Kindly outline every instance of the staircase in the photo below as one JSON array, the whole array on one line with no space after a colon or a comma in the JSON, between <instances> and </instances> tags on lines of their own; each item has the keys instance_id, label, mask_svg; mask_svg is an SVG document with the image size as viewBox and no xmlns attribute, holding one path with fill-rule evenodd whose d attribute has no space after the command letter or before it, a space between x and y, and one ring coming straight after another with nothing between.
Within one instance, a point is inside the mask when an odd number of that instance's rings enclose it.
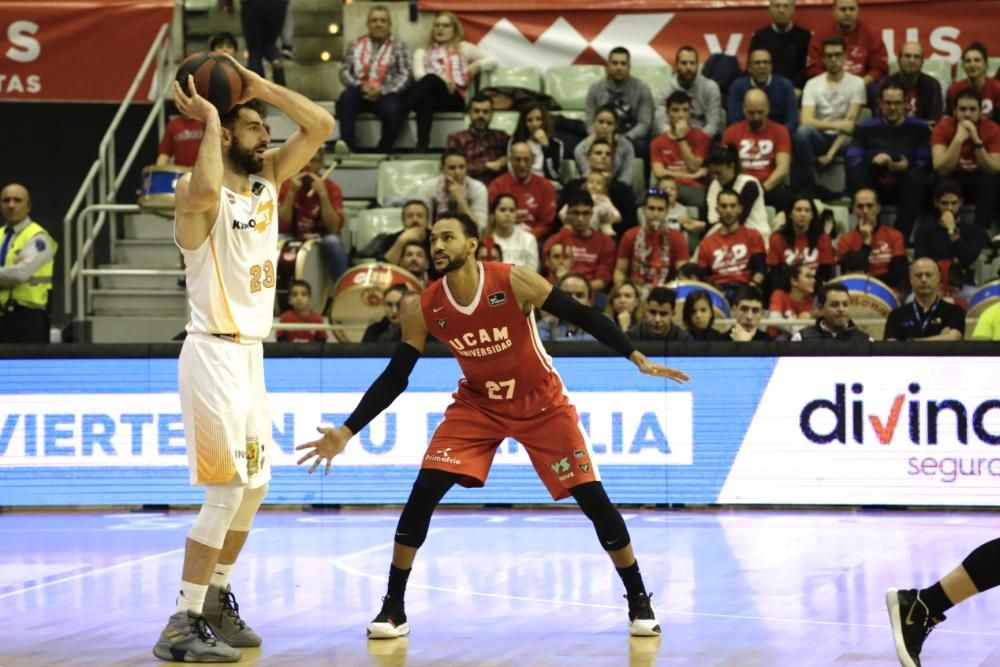
<instances>
[{"instance_id":1,"label":"staircase","mask_svg":"<svg viewBox=\"0 0 1000 667\"><path fill-rule=\"evenodd\" d=\"M96 343L141 343L168 342L182 331L187 321L185 289L178 285L178 276L119 276L99 276L95 289L91 292L93 313L90 319L92 341ZM179 252L172 239L172 220L145 213L123 215L124 237L116 242L116 262L99 268L128 269L149 269L180 270Z\"/></svg>"}]
</instances>

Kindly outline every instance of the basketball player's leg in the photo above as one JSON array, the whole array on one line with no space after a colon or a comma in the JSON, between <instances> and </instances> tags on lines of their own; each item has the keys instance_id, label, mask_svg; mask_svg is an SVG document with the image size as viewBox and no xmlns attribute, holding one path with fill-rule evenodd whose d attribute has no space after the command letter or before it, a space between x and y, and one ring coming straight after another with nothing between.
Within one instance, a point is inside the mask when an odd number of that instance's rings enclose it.
<instances>
[{"instance_id":1,"label":"basketball player's leg","mask_svg":"<svg viewBox=\"0 0 1000 667\"><path fill-rule=\"evenodd\" d=\"M246 441L246 408L236 404L243 378L233 369L246 367L238 346L200 336L189 336L184 343L178 365L179 388L192 484L205 484L205 500L187 538L179 593L175 610L154 648L154 654L162 659L192 662L239 661L239 651L216 639L209 630L203 615L205 600L212 573L224 546L227 533L243 500L244 486L231 443Z\"/></svg>"},{"instance_id":2,"label":"basketball player's leg","mask_svg":"<svg viewBox=\"0 0 1000 667\"><path fill-rule=\"evenodd\" d=\"M661 632L650 603L650 595L646 591L624 519L609 498L600 480L599 470L591 457L587 437L580 426L577 412L571 405L565 403L546 410L536 423L522 421L514 435L525 447L538 474L554 499L558 500L572 496L593 525L601 546L608 554L624 584L629 608L628 632L638 636L655 636Z\"/></svg>"},{"instance_id":3,"label":"basketball player's leg","mask_svg":"<svg viewBox=\"0 0 1000 667\"><path fill-rule=\"evenodd\" d=\"M204 610L207 623L217 638L236 648L261 646L262 639L240 616L238 603L230 585L230 578L237 560L247 540L254 519L266 495L270 476L270 461L272 449L271 423L264 381L262 346L255 346L244 350L247 360L248 377L246 386L254 388L245 419L245 445L241 462L245 467L247 483L242 500L230 524L209 584Z\"/></svg>"},{"instance_id":4,"label":"basketball player's leg","mask_svg":"<svg viewBox=\"0 0 1000 667\"><path fill-rule=\"evenodd\" d=\"M368 626L367 632L369 639L384 639L404 636L410 632L405 613L405 590L417 552L426 539L433 513L442 498L456 483L466 486L483 486L497 446L502 438L498 436L497 425L483 418L477 409L461 403L454 403L446 410L444 419L438 427L425 454L422 466L398 521L387 587L381 611Z\"/></svg>"},{"instance_id":5,"label":"basketball player's leg","mask_svg":"<svg viewBox=\"0 0 1000 667\"><path fill-rule=\"evenodd\" d=\"M919 656L924 642L931 629L946 618L944 612L972 596L1000 585L1000 539L995 539L977 547L955 568L940 580L927 588L902 590L892 588L885 594L897 656L904 667L916 667L919 663Z\"/></svg>"}]
</instances>

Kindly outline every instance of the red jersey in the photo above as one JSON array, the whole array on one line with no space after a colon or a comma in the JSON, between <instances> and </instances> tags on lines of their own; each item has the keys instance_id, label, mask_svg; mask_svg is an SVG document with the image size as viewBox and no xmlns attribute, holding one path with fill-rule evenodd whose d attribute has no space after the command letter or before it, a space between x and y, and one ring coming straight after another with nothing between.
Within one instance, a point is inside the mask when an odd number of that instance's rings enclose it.
<instances>
[{"instance_id":1,"label":"red jersey","mask_svg":"<svg viewBox=\"0 0 1000 667\"><path fill-rule=\"evenodd\" d=\"M664 224L655 232L644 227L634 227L625 232L618 247L618 259L629 259L628 277L640 285L661 286L676 276L679 266L689 259L686 239L679 230L669 228Z\"/></svg>"},{"instance_id":2,"label":"red jersey","mask_svg":"<svg viewBox=\"0 0 1000 667\"><path fill-rule=\"evenodd\" d=\"M572 252L573 260L571 272L582 274L588 281L595 280L602 280L607 284L611 283L614 267L616 254L615 243L610 237L598 231L593 231L590 236L584 238L576 235L570 227L564 227L548 238L543 247L543 256L547 256L550 247L556 243L560 243Z\"/></svg>"},{"instance_id":3,"label":"red jersey","mask_svg":"<svg viewBox=\"0 0 1000 667\"><path fill-rule=\"evenodd\" d=\"M292 219L289 220L279 216L279 232L288 235L299 238L326 234L322 221L322 211L319 196L315 193L309 198L308 193L309 187L301 187L293 204ZM327 191L332 206L342 220L341 229L333 233L342 233L344 220L343 197L342 191L337 184L328 179L322 179L323 184ZM279 204L285 200L290 186L290 181L286 180L281 186L279 194Z\"/></svg>"},{"instance_id":4,"label":"red jersey","mask_svg":"<svg viewBox=\"0 0 1000 667\"><path fill-rule=\"evenodd\" d=\"M845 40L846 48L844 70L861 78L869 74L876 82L889 75L888 54L880 32L876 29L870 29L867 24L858 21L852 31L844 33L835 21L825 30L815 30L810 42L807 60L807 73L810 78L825 73L822 56L823 52L822 44L825 39L832 36L840 36Z\"/></svg>"},{"instance_id":5,"label":"red jersey","mask_svg":"<svg viewBox=\"0 0 1000 667\"><path fill-rule=\"evenodd\" d=\"M678 141L666 133L662 133L652 140L650 147L650 163L660 163L668 170L674 172L688 173L690 171L684 161ZM692 152L703 160L707 159L711 142L710 136L698 128L690 127L686 136L686 140ZM678 184L701 185L697 179L677 179Z\"/></svg>"},{"instance_id":6,"label":"red jersey","mask_svg":"<svg viewBox=\"0 0 1000 667\"><path fill-rule=\"evenodd\" d=\"M811 313L814 307L815 299L814 295L809 295L804 299L800 301L793 299L789 293L781 289L777 289L772 292L769 308L769 312L776 312L789 319L794 319L808 317Z\"/></svg>"},{"instance_id":7,"label":"red jersey","mask_svg":"<svg viewBox=\"0 0 1000 667\"><path fill-rule=\"evenodd\" d=\"M888 273L890 261L895 257L905 257L905 244L902 234L896 229L880 224L875 229L872 235L871 250L869 256L869 273L876 278ZM859 230L855 229L840 237L838 244L838 252L841 258L848 252L860 251L864 243Z\"/></svg>"},{"instance_id":8,"label":"red jersey","mask_svg":"<svg viewBox=\"0 0 1000 667\"><path fill-rule=\"evenodd\" d=\"M492 202L498 194L509 193L516 198L518 213L518 223L526 225L537 238L543 238L551 232L556 214L556 195L554 187L546 178L533 174L524 182L519 181L512 173L508 172L492 180L488 187L489 202Z\"/></svg>"},{"instance_id":9,"label":"red jersey","mask_svg":"<svg viewBox=\"0 0 1000 667\"><path fill-rule=\"evenodd\" d=\"M721 232L709 234L700 242L697 253L699 267L711 269L711 278L717 285L732 284L749 284L753 275L750 265L750 258L756 254L764 255L765 249L763 239L757 231L740 225L734 233L725 235Z\"/></svg>"},{"instance_id":10,"label":"red jersey","mask_svg":"<svg viewBox=\"0 0 1000 667\"><path fill-rule=\"evenodd\" d=\"M992 118L995 109L1000 109L1000 81L991 77L986 77L983 88L978 91L982 97L982 118ZM955 82L950 85L947 91L947 113L953 113L956 97L959 92L972 86L970 79L964 79Z\"/></svg>"},{"instance_id":11,"label":"red jersey","mask_svg":"<svg viewBox=\"0 0 1000 667\"><path fill-rule=\"evenodd\" d=\"M738 122L729 126L723 135L721 144L731 144L737 147L741 163L742 172L754 176L762 184L769 178L776 168L776 157L780 152L791 156L791 138L786 126L767 120L759 130L753 130L747 121Z\"/></svg>"},{"instance_id":12,"label":"red jersey","mask_svg":"<svg viewBox=\"0 0 1000 667\"><path fill-rule=\"evenodd\" d=\"M278 330L275 335L278 341L299 343L320 342L326 342L328 337L326 330ZM281 323L300 323L325 324L323 316L314 311L309 311L303 316L297 315L294 310L290 309L282 313L279 319Z\"/></svg>"},{"instance_id":13,"label":"red jersey","mask_svg":"<svg viewBox=\"0 0 1000 667\"><path fill-rule=\"evenodd\" d=\"M204 122L182 116L174 118L168 122L164 129L164 133L159 146L158 154L172 156L174 165L193 167L196 161L204 131Z\"/></svg>"},{"instance_id":14,"label":"red jersey","mask_svg":"<svg viewBox=\"0 0 1000 667\"><path fill-rule=\"evenodd\" d=\"M463 372L455 398L469 402L489 411L513 417L526 417L540 412L561 400L563 389L537 333L533 314L525 314L518 305L510 280L512 265L498 262L479 263L480 280L474 300L467 306L460 306L449 291L445 277L436 281L421 292L421 308L430 334L444 343L456 358Z\"/></svg>"},{"instance_id":15,"label":"red jersey","mask_svg":"<svg viewBox=\"0 0 1000 667\"><path fill-rule=\"evenodd\" d=\"M1000 153L1000 126L987 118L982 118L976 126L987 153ZM957 132L957 122L953 116L945 116L934 126L931 137L931 146L941 145L947 148L951 143ZM957 169L966 172L974 172L980 168L975 160L971 139L962 144Z\"/></svg>"},{"instance_id":16,"label":"red jersey","mask_svg":"<svg viewBox=\"0 0 1000 667\"><path fill-rule=\"evenodd\" d=\"M832 240L828 234L822 233L817 242L817 247L810 249L808 237L796 237L794 247L789 248L788 243L783 234L772 234L769 241L767 264L772 267L783 263L792 266L805 265L815 269L822 265L832 265L836 262Z\"/></svg>"}]
</instances>

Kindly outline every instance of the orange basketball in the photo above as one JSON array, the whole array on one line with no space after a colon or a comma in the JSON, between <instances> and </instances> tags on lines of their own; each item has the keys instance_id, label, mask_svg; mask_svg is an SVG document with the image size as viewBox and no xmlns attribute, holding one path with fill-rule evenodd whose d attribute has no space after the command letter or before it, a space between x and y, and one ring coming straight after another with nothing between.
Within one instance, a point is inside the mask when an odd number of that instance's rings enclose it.
<instances>
[{"instance_id":1,"label":"orange basketball","mask_svg":"<svg viewBox=\"0 0 1000 667\"><path fill-rule=\"evenodd\" d=\"M215 106L221 116L229 111L241 97L243 93L242 80L232 61L222 55L202 52L190 55L180 63L175 78L185 92L188 92L188 75L193 76L197 93Z\"/></svg>"}]
</instances>

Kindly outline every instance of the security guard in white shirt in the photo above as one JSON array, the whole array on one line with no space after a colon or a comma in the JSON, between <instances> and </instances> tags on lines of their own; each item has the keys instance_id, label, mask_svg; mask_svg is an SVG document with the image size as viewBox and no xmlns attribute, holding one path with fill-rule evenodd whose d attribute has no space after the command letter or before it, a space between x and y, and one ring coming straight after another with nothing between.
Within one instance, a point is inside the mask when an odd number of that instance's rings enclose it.
<instances>
[{"instance_id":1,"label":"security guard in white shirt","mask_svg":"<svg viewBox=\"0 0 1000 667\"><path fill-rule=\"evenodd\" d=\"M0 190L0 208L5 224L0 235L0 343L48 343L50 325L47 307L52 281L56 243L45 229L29 217L31 203L29 191L22 184L10 183Z\"/></svg>"}]
</instances>

